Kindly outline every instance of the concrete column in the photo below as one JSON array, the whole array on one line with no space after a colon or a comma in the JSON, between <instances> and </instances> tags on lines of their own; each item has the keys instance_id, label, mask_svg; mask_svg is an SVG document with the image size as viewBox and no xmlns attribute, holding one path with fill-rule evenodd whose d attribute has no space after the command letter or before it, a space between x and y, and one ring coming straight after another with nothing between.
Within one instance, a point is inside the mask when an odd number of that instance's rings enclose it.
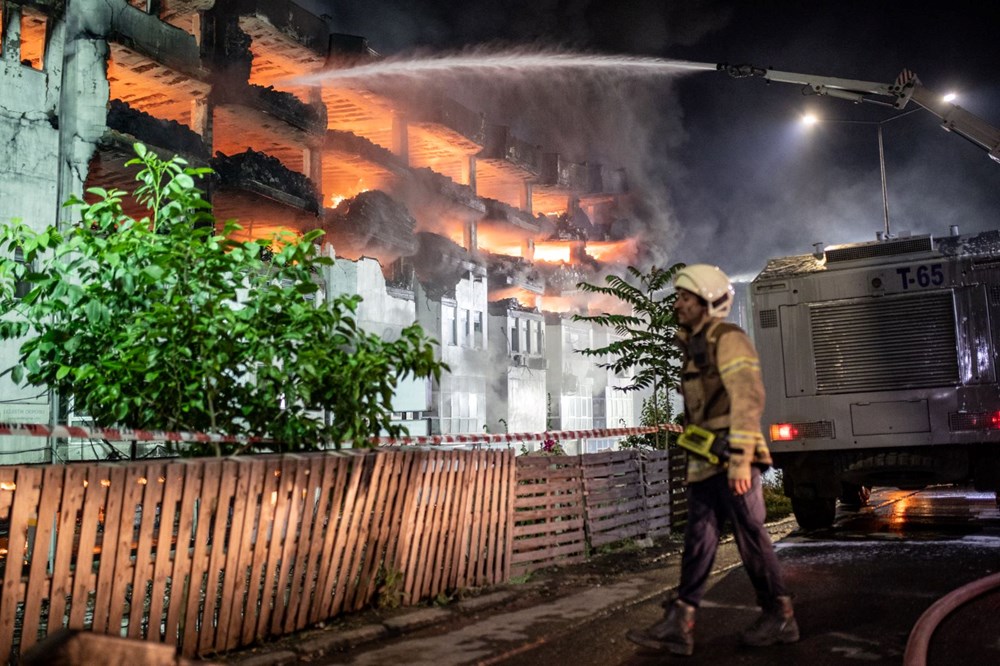
<instances>
[{"instance_id":1,"label":"concrete column","mask_svg":"<svg viewBox=\"0 0 1000 666\"><path fill-rule=\"evenodd\" d=\"M6 60L18 62L20 58L21 6L5 2L4 5L3 24L2 28L3 32L2 57Z\"/></svg>"},{"instance_id":2,"label":"concrete column","mask_svg":"<svg viewBox=\"0 0 1000 666\"><path fill-rule=\"evenodd\" d=\"M522 256L526 261L533 262L535 255L535 243L534 239L529 238L525 240L524 245L522 252Z\"/></svg>"},{"instance_id":3,"label":"concrete column","mask_svg":"<svg viewBox=\"0 0 1000 666\"><path fill-rule=\"evenodd\" d=\"M465 224L464 234L465 248L471 253L475 253L478 249L478 223L476 219L471 219Z\"/></svg>"},{"instance_id":4,"label":"concrete column","mask_svg":"<svg viewBox=\"0 0 1000 666\"><path fill-rule=\"evenodd\" d=\"M323 153L321 145L316 144L306 147L303 152L304 172L311 180L319 198L322 207L329 207L330 203L324 198L323 183Z\"/></svg>"},{"instance_id":5,"label":"concrete column","mask_svg":"<svg viewBox=\"0 0 1000 666\"><path fill-rule=\"evenodd\" d=\"M408 136L408 124L406 118L400 114L394 114L392 120L392 142L391 151L407 165L409 165Z\"/></svg>"},{"instance_id":6,"label":"concrete column","mask_svg":"<svg viewBox=\"0 0 1000 666\"><path fill-rule=\"evenodd\" d=\"M213 145L213 107L206 96L205 98L197 98L192 101L191 122L191 129L201 136L206 146L209 150L209 154L214 154Z\"/></svg>"},{"instance_id":7,"label":"concrete column","mask_svg":"<svg viewBox=\"0 0 1000 666\"><path fill-rule=\"evenodd\" d=\"M533 207L532 196L532 190L533 184L529 181L524 181L520 194L519 206L522 210L532 214Z\"/></svg>"},{"instance_id":8,"label":"concrete column","mask_svg":"<svg viewBox=\"0 0 1000 666\"><path fill-rule=\"evenodd\" d=\"M462 175L462 183L468 185L474 194L477 194L476 168L476 157L471 155L463 163Z\"/></svg>"}]
</instances>

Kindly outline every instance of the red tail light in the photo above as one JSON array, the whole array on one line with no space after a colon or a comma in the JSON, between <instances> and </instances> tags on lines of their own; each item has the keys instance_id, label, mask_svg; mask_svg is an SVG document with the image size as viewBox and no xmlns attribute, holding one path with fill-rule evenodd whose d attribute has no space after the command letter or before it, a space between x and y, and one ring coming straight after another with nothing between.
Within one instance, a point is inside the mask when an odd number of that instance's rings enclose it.
<instances>
[{"instance_id":1,"label":"red tail light","mask_svg":"<svg viewBox=\"0 0 1000 666\"><path fill-rule=\"evenodd\" d=\"M770 427L770 439L773 441L789 441L799 438L799 428L792 424L772 424Z\"/></svg>"}]
</instances>

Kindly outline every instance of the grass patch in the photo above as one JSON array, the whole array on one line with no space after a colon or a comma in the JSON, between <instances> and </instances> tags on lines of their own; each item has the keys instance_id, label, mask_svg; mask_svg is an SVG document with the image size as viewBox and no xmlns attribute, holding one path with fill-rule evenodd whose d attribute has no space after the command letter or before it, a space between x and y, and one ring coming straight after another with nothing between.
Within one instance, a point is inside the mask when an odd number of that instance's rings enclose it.
<instances>
[{"instance_id":1,"label":"grass patch","mask_svg":"<svg viewBox=\"0 0 1000 666\"><path fill-rule=\"evenodd\" d=\"M766 510L766 521L770 522L784 518L792 513L791 500L784 494L783 485L783 476L781 470L773 469L764 474L762 480L763 494Z\"/></svg>"}]
</instances>

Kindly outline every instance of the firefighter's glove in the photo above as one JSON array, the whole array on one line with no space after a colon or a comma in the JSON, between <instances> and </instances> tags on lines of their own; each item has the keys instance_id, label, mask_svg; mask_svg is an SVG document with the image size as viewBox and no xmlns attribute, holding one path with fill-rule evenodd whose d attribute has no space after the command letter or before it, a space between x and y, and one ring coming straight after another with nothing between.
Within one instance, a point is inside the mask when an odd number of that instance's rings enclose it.
<instances>
[{"instance_id":1,"label":"firefighter's glove","mask_svg":"<svg viewBox=\"0 0 1000 666\"><path fill-rule=\"evenodd\" d=\"M728 469L728 479L751 479L751 464L759 433L731 430L728 437L730 450Z\"/></svg>"}]
</instances>

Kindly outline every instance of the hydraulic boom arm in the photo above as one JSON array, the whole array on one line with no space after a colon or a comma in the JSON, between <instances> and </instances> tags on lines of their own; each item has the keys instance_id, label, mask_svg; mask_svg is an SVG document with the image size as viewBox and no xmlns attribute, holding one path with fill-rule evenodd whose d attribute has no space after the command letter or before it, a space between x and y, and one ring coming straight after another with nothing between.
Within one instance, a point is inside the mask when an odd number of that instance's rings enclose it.
<instances>
[{"instance_id":1,"label":"hydraulic boom arm","mask_svg":"<svg viewBox=\"0 0 1000 666\"><path fill-rule=\"evenodd\" d=\"M785 72L748 65L719 64L716 68L736 78L760 77L770 81L803 85L814 94L831 96L859 103L863 102L887 105L901 110L910 101L929 111L941 119L943 128L965 138L986 151L993 160L1000 162L1000 130L973 114L924 88L915 74L907 70L902 71L894 83L889 84Z\"/></svg>"}]
</instances>

